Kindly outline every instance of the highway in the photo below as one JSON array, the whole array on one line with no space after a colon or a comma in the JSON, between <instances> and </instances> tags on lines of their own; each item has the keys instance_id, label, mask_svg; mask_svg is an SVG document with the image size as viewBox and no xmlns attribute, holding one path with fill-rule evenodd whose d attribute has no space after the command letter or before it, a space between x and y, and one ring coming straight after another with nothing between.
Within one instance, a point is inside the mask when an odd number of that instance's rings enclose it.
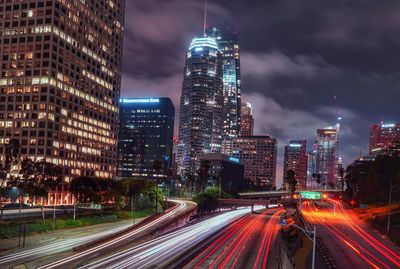
<instances>
[{"instance_id":1,"label":"highway","mask_svg":"<svg viewBox=\"0 0 400 269\"><path fill-rule=\"evenodd\" d=\"M195 256L184 268L188 269L203 268L251 268L255 269L262 268L273 268L273 264L276 264L276 260L270 252L272 243L275 241L277 233L279 229L276 224L277 218L284 210L280 208L266 210L260 214L253 214L244 216L225 228L215 236L208 246Z\"/></svg>"},{"instance_id":2,"label":"highway","mask_svg":"<svg viewBox=\"0 0 400 269\"><path fill-rule=\"evenodd\" d=\"M227 212L200 222L196 223L141 244L130 248L107 257L98 260L81 267L82 269L105 268L112 268L116 269L127 268L162 268L166 266L178 256L191 248L219 230L225 227L237 219L245 215L250 213L250 208L245 208Z\"/></svg>"},{"instance_id":3,"label":"highway","mask_svg":"<svg viewBox=\"0 0 400 269\"><path fill-rule=\"evenodd\" d=\"M141 236L150 233L161 226L166 221L170 220L181 214L194 209L196 205L192 202L176 200L169 200L174 203L175 201L176 205L168 210L163 214L147 223L142 225L140 224L114 237L111 236L130 227L121 227L107 231L86 236L78 237L57 242L50 243L44 246L34 248L20 251L9 255L0 256L0 268L8 267L34 261L40 261L39 264L46 264L46 257L59 253L70 251L75 247L84 245L99 240L104 239L106 240L98 244L85 250L53 262L48 265L44 265L42 268L64 268L80 261L110 252L112 250L140 237ZM104 238L110 237L110 239L106 239Z\"/></svg>"},{"instance_id":4,"label":"highway","mask_svg":"<svg viewBox=\"0 0 400 269\"><path fill-rule=\"evenodd\" d=\"M305 202L302 212L308 223L317 225L317 234L328 248L329 252L337 267L342 269L365 268L383 268L387 269L400 268L400 250L387 240L380 236L367 225L359 220L339 202L328 198L327 202L309 203Z\"/></svg>"}]
</instances>

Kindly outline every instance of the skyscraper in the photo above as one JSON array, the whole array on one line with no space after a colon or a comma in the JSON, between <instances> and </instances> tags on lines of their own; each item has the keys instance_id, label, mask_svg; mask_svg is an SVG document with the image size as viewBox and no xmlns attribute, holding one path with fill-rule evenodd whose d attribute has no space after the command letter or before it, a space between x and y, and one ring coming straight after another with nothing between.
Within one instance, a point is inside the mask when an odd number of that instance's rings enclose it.
<instances>
[{"instance_id":1,"label":"skyscraper","mask_svg":"<svg viewBox=\"0 0 400 269\"><path fill-rule=\"evenodd\" d=\"M233 138L238 136L240 130L241 96L240 58L240 54L237 34L238 33L229 28L225 28L221 29L217 28L211 28L206 31L206 35L215 39L221 52L222 59L223 79L223 93L224 97L223 116L223 139Z\"/></svg>"},{"instance_id":2,"label":"skyscraper","mask_svg":"<svg viewBox=\"0 0 400 269\"><path fill-rule=\"evenodd\" d=\"M186 59L180 104L179 131L179 139L177 161L179 174L195 173L200 164L200 158L203 153L217 152L221 151L222 136L223 132L222 128L223 94L222 71L222 62L221 53L215 39L208 37L194 38L190 44Z\"/></svg>"},{"instance_id":3,"label":"skyscraper","mask_svg":"<svg viewBox=\"0 0 400 269\"><path fill-rule=\"evenodd\" d=\"M134 176L145 177L153 179L163 178L171 167L173 140L174 116L174 107L170 98L124 98L120 100L120 121L118 143L118 177L129 177ZM159 165L159 171L155 171L154 166L156 161Z\"/></svg>"},{"instance_id":4,"label":"skyscraper","mask_svg":"<svg viewBox=\"0 0 400 269\"><path fill-rule=\"evenodd\" d=\"M242 136L252 136L254 132L254 119L252 113L252 107L250 103L246 102L247 103L242 103L241 108L241 117L240 130L239 135Z\"/></svg>"},{"instance_id":5,"label":"skyscraper","mask_svg":"<svg viewBox=\"0 0 400 269\"><path fill-rule=\"evenodd\" d=\"M283 171L284 179L284 183L286 182L287 174L287 170L295 170L295 178L298 182L300 188L303 189L306 187L307 175L307 161L306 144L306 140L291 140L288 145L285 146L284 159L284 166Z\"/></svg>"},{"instance_id":6,"label":"skyscraper","mask_svg":"<svg viewBox=\"0 0 400 269\"><path fill-rule=\"evenodd\" d=\"M104 1L101 5L96 1L36 1L22 0L20 1L0 1L0 44L1 52L0 64L1 68L0 81L0 159L4 157L4 148L11 140L19 143L21 156L37 160L42 160L62 166L65 181L77 176L94 176L104 178L111 178L115 175L117 158L116 141L120 87L124 16L124 0ZM67 200L62 197L61 203Z\"/></svg>"},{"instance_id":7,"label":"skyscraper","mask_svg":"<svg viewBox=\"0 0 400 269\"><path fill-rule=\"evenodd\" d=\"M400 124L388 123L383 123L379 124L375 124L370 127L370 137L369 154L372 156L386 154L391 150L394 146L397 147L397 143L400 142Z\"/></svg>"},{"instance_id":8,"label":"skyscraper","mask_svg":"<svg viewBox=\"0 0 400 269\"><path fill-rule=\"evenodd\" d=\"M244 166L245 172L244 177L246 182L255 187L261 189L270 188L276 185L276 176L277 154L277 140L268 136L249 136L245 137L232 138L232 157L237 158Z\"/></svg>"},{"instance_id":9,"label":"skyscraper","mask_svg":"<svg viewBox=\"0 0 400 269\"><path fill-rule=\"evenodd\" d=\"M337 150L338 140L338 129L330 128L323 129L317 129L317 138L315 143L316 151L316 173L321 175L321 184L325 187L332 183L336 184L337 175L338 171L338 154Z\"/></svg>"}]
</instances>

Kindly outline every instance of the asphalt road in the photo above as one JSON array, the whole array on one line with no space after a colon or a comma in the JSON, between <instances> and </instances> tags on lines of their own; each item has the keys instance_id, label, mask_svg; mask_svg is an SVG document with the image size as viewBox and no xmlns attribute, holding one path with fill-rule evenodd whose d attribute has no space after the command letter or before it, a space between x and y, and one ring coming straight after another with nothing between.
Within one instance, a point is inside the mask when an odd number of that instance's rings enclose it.
<instances>
[{"instance_id":1,"label":"asphalt road","mask_svg":"<svg viewBox=\"0 0 400 269\"><path fill-rule=\"evenodd\" d=\"M69 239L59 241L36 247L10 254L0 256L0 268L7 268L13 265L25 264L27 263L34 264L33 268L74 268L75 264L84 261L103 255L136 239L157 229L162 226L165 222L175 218L179 215L195 208L195 203L186 201L182 201L176 200L177 205L171 208L158 217L144 223L133 227L125 232L121 233L117 236L111 236L113 235L127 228L128 227L120 227L99 233L95 231L91 234L83 236L79 236ZM76 252L71 249L87 244L91 242L94 243L98 241L100 242L84 250ZM56 255L60 253L69 253L66 255Z\"/></svg>"},{"instance_id":2,"label":"asphalt road","mask_svg":"<svg viewBox=\"0 0 400 269\"><path fill-rule=\"evenodd\" d=\"M328 198L327 202L314 204L304 205L302 209L303 215L311 225L316 225L317 229L317 234L326 246L337 267L341 269L368 268L382 268L389 269L400 268L400 249L370 228L367 224L360 221L339 202Z\"/></svg>"},{"instance_id":3,"label":"asphalt road","mask_svg":"<svg viewBox=\"0 0 400 269\"><path fill-rule=\"evenodd\" d=\"M175 258L202 241L222 228L239 218L250 213L250 209L246 208L228 212L188 226L149 241L96 261L81 267L86 269L91 268L162 268L170 264Z\"/></svg>"},{"instance_id":4,"label":"asphalt road","mask_svg":"<svg viewBox=\"0 0 400 269\"><path fill-rule=\"evenodd\" d=\"M271 253L271 247L275 240L279 229L276 224L277 218L283 211L281 208L264 210L261 214L249 214L239 219L225 228L212 240L210 244L197 255L194 259L184 267L185 269L204 268L251 268L255 269L262 268L276 268L276 253Z\"/></svg>"}]
</instances>

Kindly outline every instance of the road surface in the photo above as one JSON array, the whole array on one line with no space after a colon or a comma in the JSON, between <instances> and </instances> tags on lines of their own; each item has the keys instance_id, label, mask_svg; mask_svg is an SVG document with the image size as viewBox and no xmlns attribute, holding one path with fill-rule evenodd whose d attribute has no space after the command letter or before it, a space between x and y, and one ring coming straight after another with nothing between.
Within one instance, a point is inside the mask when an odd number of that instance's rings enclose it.
<instances>
[{"instance_id":1,"label":"road surface","mask_svg":"<svg viewBox=\"0 0 400 269\"><path fill-rule=\"evenodd\" d=\"M250 213L250 209L246 208L228 212L188 226L160 237L154 239L126 250L96 261L81 267L82 269L105 268L162 268L167 265L177 257L219 230L225 227L237 219L245 215Z\"/></svg>"},{"instance_id":2,"label":"road surface","mask_svg":"<svg viewBox=\"0 0 400 269\"><path fill-rule=\"evenodd\" d=\"M34 264L32 267L53 268L62 268L71 267L74 263L106 253L115 248L123 245L138 238L143 235L151 232L158 227L162 226L163 222L168 221L183 213L195 209L195 203L185 201L171 200L177 204L165 213L147 223L138 225L113 238L112 235L127 229L127 225L106 231L59 241L36 247L7 255L0 256L0 268L29 263ZM60 258L55 254L67 252L71 252L73 248L87 244L95 241L100 240L99 244L79 252L68 253L67 257ZM50 265L45 265L51 261Z\"/></svg>"},{"instance_id":3,"label":"road surface","mask_svg":"<svg viewBox=\"0 0 400 269\"><path fill-rule=\"evenodd\" d=\"M276 253L270 253L271 245L275 240L279 229L276 224L277 218L283 211L283 209L270 209L265 211L260 214L250 214L236 221L227 227L215 237L213 241L204 249L189 263L184 267L185 269L206 268L251 268L255 269L262 268L277 268L272 265L276 263Z\"/></svg>"},{"instance_id":4,"label":"road surface","mask_svg":"<svg viewBox=\"0 0 400 269\"><path fill-rule=\"evenodd\" d=\"M343 269L364 268L382 268L389 269L400 268L400 250L390 242L380 236L366 224L357 219L357 217L347 210L340 202L330 199L325 203L310 204L306 202L302 210L303 215L307 221L312 225L316 225L317 229L317 234L328 248L330 254L338 268Z\"/></svg>"}]
</instances>

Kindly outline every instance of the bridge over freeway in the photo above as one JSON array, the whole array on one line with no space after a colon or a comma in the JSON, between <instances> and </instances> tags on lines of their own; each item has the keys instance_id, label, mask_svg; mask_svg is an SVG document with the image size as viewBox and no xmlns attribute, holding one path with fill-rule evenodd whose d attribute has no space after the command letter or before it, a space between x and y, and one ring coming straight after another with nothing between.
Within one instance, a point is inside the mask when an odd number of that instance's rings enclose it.
<instances>
[{"instance_id":1,"label":"bridge over freeway","mask_svg":"<svg viewBox=\"0 0 400 269\"><path fill-rule=\"evenodd\" d=\"M247 192L239 193L240 198L243 199L263 199L261 198L268 199L273 198L277 199L281 199L281 198L289 195L289 192L285 191L261 191L259 192ZM342 190L332 189L314 189L310 190L303 190L297 191L294 193L298 194L302 191L319 192L327 194L340 193L341 191Z\"/></svg>"}]
</instances>

